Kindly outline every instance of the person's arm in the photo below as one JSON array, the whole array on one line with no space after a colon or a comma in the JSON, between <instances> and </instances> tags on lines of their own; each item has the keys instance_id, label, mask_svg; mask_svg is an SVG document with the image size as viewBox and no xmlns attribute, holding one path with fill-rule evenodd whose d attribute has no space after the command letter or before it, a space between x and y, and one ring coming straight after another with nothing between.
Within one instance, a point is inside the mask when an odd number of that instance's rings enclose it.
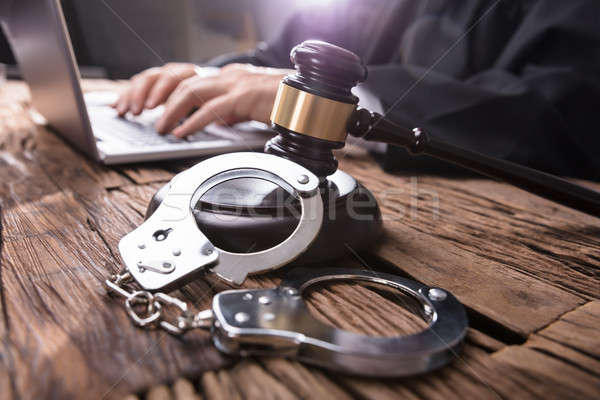
<instances>
[{"instance_id":1,"label":"person's arm","mask_svg":"<svg viewBox=\"0 0 600 400\"><path fill-rule=\"evenodd\" d=\"M245 80L240 80L237 85L232 81L236 78L241 78L243 68L239 67L232 68L224 75L218 78L219 72L216 68L221 68L227 65L246 64L262 67L285 68L291 68L289 57L289 50L294 45L298 35L298 28L302 26L304 18L300 13L292 17L285 26L283 30L271 44L262 43L254 50L247 52L226 54L215 58L202 65L195 65L191 63L169 63L162 66L148 69L134 75L113 105L120 117L128 113L138 115L145 109L152 109L166 102L181 84L187 80L191 80L186 85L188 91L192 90L191 81L200 86L196 91L195 105L188 101L189 106L179 102L170 103L178 108L157 123L157 129L163 133L171 130L175 124L174 118L179 117L182 112L190 112L189 107L197 107L206 102L220 95L230 92L240 85L253 86ZM246 68L244 76L256 82L255 78L263 72L268 76L272 76L275 71ZM200 81L206 78L205 85ZM245 105L239 108L247 109ZM221 122L227 119L221 117Z\"/></svg>"},{"instance_id":2,"label":"person's arm","mask_svg":"<svg viewBox=\"0 0 600 400\"><path fill-rule=\"evenodd\" d=\"M591 172L599 173L600 125L597 110L600 105L600 82L595 78L580 71L557 67L527 67L519 77L498 69L485 71L465 81L459 81L414 67L396 65L370 68L370 80L361 88L377 97L382 105L382 110L391 120L409 126L422 127L432 135L457 146L553 172L584 176ZM393 155L388 159L388 165L391 169L396 153L392 150Z\"/></svg>"},{"instance_id":3,"label":"person's arm","mask_svg":"<svg viewBox=\"0 0 600 400\"><path fill-rule=\"evenodd\" d=\"M600 7L592 1L575 1L558 4L550 1L539 1L528 13L492 67L461 80L431 72L424 68L401 64L370 66L368 81L362 86L381 101L383 111L391 120L411 126L419 126L429 131L431 135L461 147L559 174L600 178L600 97L600 32L597 28ZM402 151L391 150L386 162L388 168L400 167Z\"/></svg>"},{"instance_id":4,"label":"person's arm","mask_svg":"<svg viewBox=\"0 0 600 400\"><path fill-rule=\"evenodd\" d=\"M129 112L135 115L165 103L165 113L155 126L160 133L172 132L180 137L203 128L208 122L229 123L251 119L267 122L279 82L292 66L288 56L292 47L306 39L313 38L329 41L358 52L361 44L361 31L353 28L370 9L364 5L349 7L341 2L337 5L319 6L295 14L286 24L282 32L268 44L261 44L251 52L225 55L212 60L201 66L190 64L177 63L149 69L134 76L128 86L113 105L121 117ZM199 109L180 126L176 127L180 120L195 109ZM207 67L220 67L220 71L206 75Z\"/></svg>"},{"instance_id":5,"label":"person's arm","mask_svg":"<svg viewBox=\"0 0 600 400\"><path fill-rule=\"evenodd\" d=\"M292 48L306 39L313 38L329 41L358 52L360 44L364 44L359 30L349 28L362 17L359 7L348 8L344 6L337 8L326 8L327 12L321 7L295 14L285 25L283 30L273 42L260 44L255 50L249 52L225 55L209 61L204 67L220 67L221 71L217 75L207 78L195 76L182 81L169 96L165 104L165 112L156 124L156 129L162 133L172 132L175 136L184 136L194 132L213 122L229 124L252 119L268 123L271 111L279 83L292 67L289 55ZM179 120L193 112L182 124L178 126Z\"/></svg>"}]
</instances>

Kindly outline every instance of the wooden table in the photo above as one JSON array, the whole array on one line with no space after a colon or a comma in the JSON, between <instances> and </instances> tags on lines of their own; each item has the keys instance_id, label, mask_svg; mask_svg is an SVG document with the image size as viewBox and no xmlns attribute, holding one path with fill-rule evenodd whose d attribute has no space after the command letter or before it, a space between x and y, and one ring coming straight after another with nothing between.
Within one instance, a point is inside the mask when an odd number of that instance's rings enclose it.
<instances>
[{"instance_id":1,"label":"wooden table","mask_svg":"<svg viewBox=\"0 0 600 400\"><path fill-rule=\"evenodd\" d=\"M134 327L124 312L122 301L107 295L102 281L122 265L117 247L120 238L143 221L144 210L153 192L187 164L168 162L159 164L104 167L88 160L44 127L35 126L28 115L29 94L22 82L9 82L0 89L0 152L1 259L0 326L1 344L0 387L3 398L120 398L128 394L150 399L233 398L533 398L600 398L600 221L496 182L478 178L416 177L385 174L365 152L352 147L339 155L341 167L362 182L379 198L385 221L385 235L373 252L337 262L396 273L452 291L467 307L471 325L463 351L452 364L426 376L392 380L363 379L331 373L285 359L273 358L229 359L215 351L205 331L189 332L182 340L159 331L148 332ZM385 335L414 332L424 324L398 304L363 286L337 283L313 292L307 297L315 315L339 327L363 333ZM201 309L208 306L212 294L227 287L197 280L178 292ZM281 279L280 271L247 280L246 287L274 286ZM114 82L86 82L86 88L113 88Z\"/></svg>"}]
</instances>

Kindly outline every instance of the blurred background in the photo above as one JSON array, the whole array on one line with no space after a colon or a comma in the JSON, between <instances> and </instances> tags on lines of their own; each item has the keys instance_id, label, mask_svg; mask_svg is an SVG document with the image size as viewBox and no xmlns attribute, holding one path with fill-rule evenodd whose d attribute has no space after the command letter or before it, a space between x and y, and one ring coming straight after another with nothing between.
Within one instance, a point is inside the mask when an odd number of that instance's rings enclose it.
<instances>
[{"instance_id":1,"label":"blurred background","mask_svg":"<svg viewBox=\"0 0 600 400\"><path fill-rule=\"evenodd\" d=\"M111 0L61 0L63 9L76 56L84 77L127 78L143 69L173 61L187 61L201 63L223 53L241 51L254 48L258 42L268 40L278 34L286 20L299 9L329 0L157 0L132 1ZM12 53L4 35L0 32L0 63L8 64L9 76L18 77L18 73Z\"/></svg>"}]
</instances>

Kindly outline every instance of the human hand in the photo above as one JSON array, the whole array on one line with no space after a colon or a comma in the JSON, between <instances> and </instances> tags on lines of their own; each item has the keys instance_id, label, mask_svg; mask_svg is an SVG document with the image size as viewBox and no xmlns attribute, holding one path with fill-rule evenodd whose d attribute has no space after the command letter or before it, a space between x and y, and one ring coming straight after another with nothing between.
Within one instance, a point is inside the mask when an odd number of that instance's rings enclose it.
<instances>
[{"instance_id":1,"label":"human hand","mask_svg":"<svg viewBox=\"0 0 600 400\"><path fill-rule=\"evenodd\" d=\"M161 67L150 68L135 75L130 79L128 87L122 92L116 102L111 105L116 109L120 117L129 112L135 115L139 115L144 109L151 109L165 102L169 96L176 88L180 82L195 75L197 67L193 64L185 63L168 63Z\"/></svg>"},{"instance_id":2,"label":"human hand","mask_svg":"<svg viewBox=\"0 0 600 400\"><path fill-rule=\"evenodd\" d=\"M221 124L230 124L247 120L255 120L268 123L279 84L283 77L288 74L291 70L259 67L246 64L231 64L222 68L218 74L210 77L193 76L182 81L168 98L163 115L157 122L155 126L158 132L163 133L172 132L174 136L183 137L201 129L213 122ZM181 125L177 126L180 120L188 115L197 108Z\"/></svg>"}]
</instances>

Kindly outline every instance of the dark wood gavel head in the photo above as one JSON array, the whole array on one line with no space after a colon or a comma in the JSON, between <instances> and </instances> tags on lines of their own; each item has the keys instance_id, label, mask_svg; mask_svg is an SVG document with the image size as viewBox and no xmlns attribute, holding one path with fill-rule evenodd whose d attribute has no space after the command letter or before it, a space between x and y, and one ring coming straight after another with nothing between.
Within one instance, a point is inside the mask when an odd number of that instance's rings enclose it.
<instances>
[{"instance_id":1,"label":"dark wood gavel head","mask_svg":"<svg viewBox=\"0 0 600 400\"><path fill-rule=\"evenodd\" d=\"M351 89L367 78L367 70L360 57L350 51L326 42L310 40L295 46L291 52L291 60L295 66L295 73L289 75L281 81L271 116L273 127L279 134L266 144L265 152L277 155L289 159L302 165L323 179L337 170L337 162L331 150L343 147L346 139L348 122L357 107L358 98L351 93Z\"/></svg>"}]
</instances>

